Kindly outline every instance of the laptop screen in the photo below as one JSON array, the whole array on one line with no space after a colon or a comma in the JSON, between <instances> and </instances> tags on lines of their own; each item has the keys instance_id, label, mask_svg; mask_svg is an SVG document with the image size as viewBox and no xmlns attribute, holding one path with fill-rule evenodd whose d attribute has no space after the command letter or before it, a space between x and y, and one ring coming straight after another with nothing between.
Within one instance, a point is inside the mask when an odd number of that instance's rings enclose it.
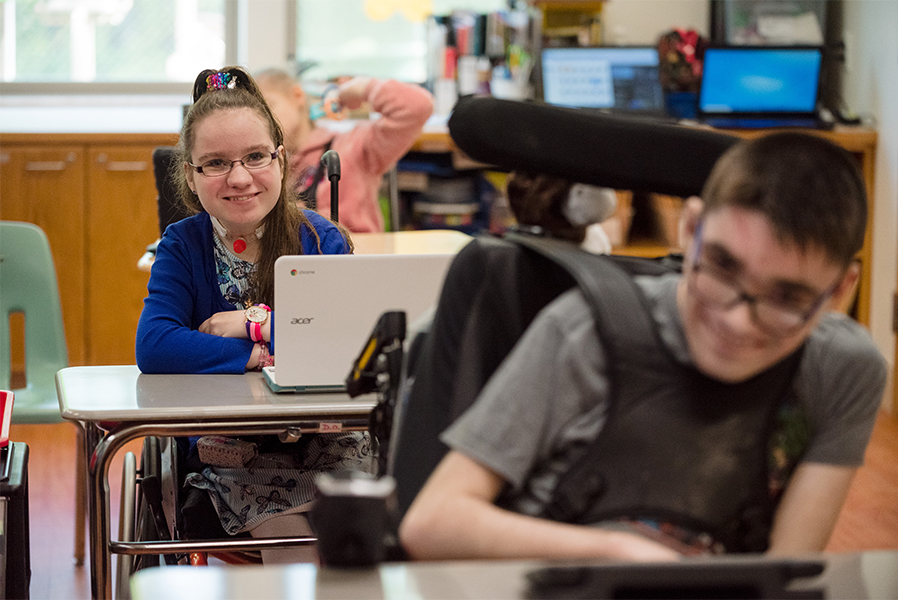
<instances>
[{"instance_id":1,"label":"laptop screen","mask_svg":"<svg viewBox=\"0 0 898 600\"><path fill-rule=\"evenodd\" d=\"M544 48L541 53L541 63L543 99L548 104L563 106L597 108L630 111L664 111L664 99L658 73L658 53L655 47L606 47Z\"/></svg>"},{"instance_id":2,"label":"laptop screen","mask_svg":"<svg viewBox=\"0 0 898 600\"><path fill-rule=\"evenodd\" d=\"M699 112L703 114L721 114L744 113L763 114L814 113L816 106L821 68L822 50L817 47L798 47L782 48L760 47L712 47L705 50L703 62L703 73L699 97Z\"/></svg>"}]
</instances>

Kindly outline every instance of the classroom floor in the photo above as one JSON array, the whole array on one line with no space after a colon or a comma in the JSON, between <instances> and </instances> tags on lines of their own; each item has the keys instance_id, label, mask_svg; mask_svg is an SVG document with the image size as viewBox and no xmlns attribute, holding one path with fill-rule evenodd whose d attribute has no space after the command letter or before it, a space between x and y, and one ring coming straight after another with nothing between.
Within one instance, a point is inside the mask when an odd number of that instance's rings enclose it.
<instances>
[{"instance_id":1,"label":"classroom floor","mask_svg":"<svg viewBox=\"0 0 898 600\"><path fill-rule=\"evenodd\" d=\"M90 598L89 570L87 566L77 567L73 564L74 532L74 480L76 432L73 425L65 423L56 425L12 425L10 433L11 440L26 442L29 446L31 560L32 564L31 598L35 600L81 600ZM866 463L858 472L828 548L834 552L874 549L898 549L898 419L882 412L879 416L867 454ZM119 452L110 469L110 480L113 532L117 531L117 524L122 452ZM124 448L139 454L140 441L133 441Z\"/></svg>"}]
</instances>

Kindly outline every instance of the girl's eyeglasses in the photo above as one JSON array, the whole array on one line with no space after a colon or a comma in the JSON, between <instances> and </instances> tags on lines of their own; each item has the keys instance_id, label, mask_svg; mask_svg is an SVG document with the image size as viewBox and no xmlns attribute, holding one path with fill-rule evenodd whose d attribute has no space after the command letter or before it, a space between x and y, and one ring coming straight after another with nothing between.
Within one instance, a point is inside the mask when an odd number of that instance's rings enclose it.
<instances>
[{"instance_id":1,"label":"girl's eyeglasses","mask_svg":"<svg viewBox=\"0 0 898 600\"><path fill-rule=\"evenodd\" d=\"M197 165L187 162L198 173L208 177L219 177L228 174L237 163L241 164L245 169L252 170L261 169L270 165L278 156L283 147L279 146L275 151L270 153L258 151L250 153L239 160L233 161L229 161L222 159L214 159L206 162L201 165Z\"/></svg>"}]
</instances>

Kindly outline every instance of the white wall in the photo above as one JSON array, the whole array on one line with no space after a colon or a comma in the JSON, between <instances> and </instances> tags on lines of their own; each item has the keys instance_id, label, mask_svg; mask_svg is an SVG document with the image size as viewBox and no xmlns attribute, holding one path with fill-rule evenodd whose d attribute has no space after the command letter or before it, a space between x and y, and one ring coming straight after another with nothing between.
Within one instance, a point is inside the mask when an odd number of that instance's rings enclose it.
<instances>
[{"instance_id":1,"label":"white wall","mask_svg":"<svg viewBox=\"0 0 898 600\"><path fill-rule=\"evenodd\" d=\"M878 132L878 138L874 196L876 205L874 216L873 243L871 331L878 346L894 369L895 359L895 343L892 331L892 300L898 278L898 168L898 0L845 0L844 5L844 29L846 36L846 69L843 75L843 96L847 105L859 115L871 117Z\"/></svg>"},{"instance_id":2,"label":"white wall","mask_svg":"<svg viewBox=\"0 0 898 600\"><path fill-rule=\"evenodd\" d=\"M605 43L612 44L655 44L662 34L676 28L692 29L707 37L709 32L709 19L710 9L708 0L608 0L602 9Z\"/></svg>"},{"instance_id":3,"label":"white wall","mask_svg":"<svg viewBox=\"0 0 898 600\"><path fill-rule=\"evenodd\" d=\"M710 8L708 0L607 0L603 8L605 42L611 44L655 44L661 35L676 27L695 30L703 35L708 36ZM292 53L286 31L288 25L289 3L294 0L237 0L247 24L248 44L240 49L239 63L253 70L285 64L287 55ZM247 9L251 3L253 9L247 17ZM264 5L263 12L257 9Z\"/></svg>"},{"instance_id":4,"label":"white wall","mask_svg":"<svg viewBox=\"0 0 898 600\"><path fill-rule=\"evenodd\" d=\"M239 22L245 27L246 36L240 36L240 40L246 40L245 45L241 44L238 51L238 62L252 72L274 66L283 67L287 65L287 57L293 55L294 50L291 46L294 39L289 33L292 15L289 4L295 0L237 0L241 18Z\"/></svg>"}]
</instances>

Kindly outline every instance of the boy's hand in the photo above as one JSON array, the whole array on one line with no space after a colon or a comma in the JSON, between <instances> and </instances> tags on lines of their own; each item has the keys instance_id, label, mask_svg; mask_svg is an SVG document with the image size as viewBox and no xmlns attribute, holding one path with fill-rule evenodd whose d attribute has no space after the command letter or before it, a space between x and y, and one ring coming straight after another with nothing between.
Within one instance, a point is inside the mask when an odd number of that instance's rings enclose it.
<instances>
[{"instance_id":1,"label":"boy's hand","mask_svg":"<svg viewBox=\"0 0 898 600\"><path fill-rule=\"evenodd\" d=\"M683 555L660 543L645 538L637 534L622 532L608 532L607 535L614 538L613 543L616 547L615 558L642 562L650 562L673 561L681 559Z\"/></svg>"},{"instance_id":2,"label":"boy's hand","mask_svg":"<svg viewBox=\"0 0 898 600\"><path fill-rule=\"evenodd\" d=\"M681 555L673 549L634 533L584 525L575 525L512 512L494 505L494 501L507 483L500 475L458 451L450 451L439 464L413 502L400 525L399 534L402 545L414 560L495 559L513 559L528 558L563 559L606 558L631 561L672 561L681 559Z\"/></svg>"}]
</instances>

